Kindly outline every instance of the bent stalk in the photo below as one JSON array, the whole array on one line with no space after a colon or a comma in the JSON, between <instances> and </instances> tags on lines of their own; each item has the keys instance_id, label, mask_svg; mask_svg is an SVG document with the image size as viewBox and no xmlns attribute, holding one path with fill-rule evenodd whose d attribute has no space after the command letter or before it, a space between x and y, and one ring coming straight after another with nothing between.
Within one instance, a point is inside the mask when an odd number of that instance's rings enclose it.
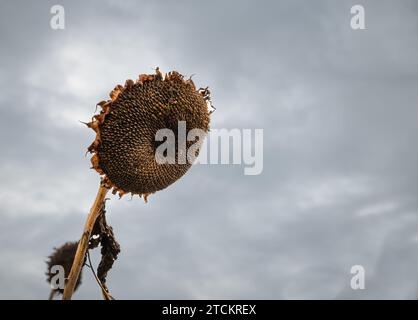
<instances>
[{"instance_id":1,"label":"bent stalk","mask_svg":"<svg viewBox=\"0 0 418 320\"><path fill-rule=\"evenodd\" d=\"M89 213L85 224L83 233L79 242L75 256L69 276L65 286L62 300L70 300L73 294L74 290L76 284L85 260L86 254L88 247L91 234L93 228L96 220L100 214L103 203L106 195L109 189L107 188L101 183L93 205Z\"/></svg>"}]
</instances>

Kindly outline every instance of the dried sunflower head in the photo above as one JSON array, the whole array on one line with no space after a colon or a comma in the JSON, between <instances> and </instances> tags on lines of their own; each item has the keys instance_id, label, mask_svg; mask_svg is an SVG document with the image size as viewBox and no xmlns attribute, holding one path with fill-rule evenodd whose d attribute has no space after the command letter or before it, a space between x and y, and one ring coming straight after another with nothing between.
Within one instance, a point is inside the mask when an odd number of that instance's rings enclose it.
<instances>
[{"instance_id":1,"label":"dried sunflower head","mask_svg":"<svg viewBox=\"0 0 418 320\"><path fill-rule=\"evenodd\" d=\"M51 284L52 278L57 274L51 272L52 267L58 265L63 266L65 274L65 278L67 278L70 272L78 246L78 242L68 242L58 248L54 248L53 254L51 254L46 262L47 264L47 270L46 274L47 278L47 282ZM80 271L80 274L78 280L75 287L76 291L81 283L82 276ZM53 290L54 293L63 293L63 289L58 288Z\"/></svg>"},{"instance_id":2,"label":"dried sunflower head","mask_svg":"<svg viewBox=\"0 0 418 320\"><path fill-rule=\"evenodd\" d=\"M156 74L148 75L144 74L140 75L138 81L127 80L124 86L118 85L110 93L110 100L97 103L102 109L100 114L94 116L91 123L86 124L96 132L96 138L87 151L94 154L92 160L93 167L99 174L104 175L104 182L109 188L113 188L113 193L119 192L120 197L126 193L144 195L146 199L149 194L165 188L183 176L192 165L188 162L182 164L177 161L173 164L168 163L162 164L157 162L155 152L158 145L155 138L157 131L161 129L170 129L176 134L179 121L185 121L187 134L191 129L200 129L207 133L209 129L209 113L207 103L209 99L209 91L205 89L196 90L194 83L191 79L185 80L183 76L175 71L169 72L164 78L157 67ZM194 141L187 141L186 150L192 145Z\"/></svg>"}]
</instances>

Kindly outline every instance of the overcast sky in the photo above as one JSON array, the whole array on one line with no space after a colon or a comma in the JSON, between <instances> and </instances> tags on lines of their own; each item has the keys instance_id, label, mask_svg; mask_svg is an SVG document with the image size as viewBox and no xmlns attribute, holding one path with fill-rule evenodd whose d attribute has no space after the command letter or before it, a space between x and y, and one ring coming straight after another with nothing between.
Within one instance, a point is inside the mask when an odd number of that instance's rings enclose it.
<instances>
[{"instance_id":1,"label":"overcast sky","mask_svg":"<svg viewBox=\"0 0 418 320\"><path fill-rule=\"evenodd\" d=\"M196 74L193 78L197 86L210 86L216 111L211 118L211 128L264 129L264 170L259 176L244 176L244 165L196 165L179 181L165 190L150 196L147 205L140 199L112 197L108 204L108 221L113 227L123 250L108 276L108 285L113 296L119 299L264 299L418 298L418 91L418 3L414 1L182 1L2 1L0 5L0 151L0 299L47 299L50 289L45 280L45 261L54 246L78 239L100 179L84 155L95 134L77 121L92 118L96 102L104 99L115 85L159 66L162 71L177 70L186 75ZM101 294L90 272L85 269L83 284L75 294L75 299L101 299ZM350 286L350 267L361 264L366 270L366 289L354 291ZM366 30L352 30L350 8L360 2L366 10ZM65 7L66 30L52 30L50 8L57 3Z\"/></svg>"}]
</instances>

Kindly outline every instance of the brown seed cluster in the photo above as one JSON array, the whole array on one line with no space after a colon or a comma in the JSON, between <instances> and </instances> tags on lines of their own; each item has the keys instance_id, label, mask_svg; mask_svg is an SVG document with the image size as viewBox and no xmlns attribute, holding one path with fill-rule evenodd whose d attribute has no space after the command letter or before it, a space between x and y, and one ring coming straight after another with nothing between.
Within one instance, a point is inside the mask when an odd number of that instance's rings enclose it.
<instances>
[{"instance_id":1,"label":"brown seed cluster","mask_svg":"<svg viewBox=\"0 0 418 320\"><path fill-rule=\"evenodd\" d=\"M48 257L50 258L46 261L47 265L47 271L46 273L48 282L51 283L52 278L57 274L51 273L51 268L55 265L61 265L64 269L66 279L70 272L74 259L77 250L78 242L68 242L58 248L54 248L54 253ZM81 272L75 287L76 291L81 283ZM58 288L53 291L56 293L63 293L63 289Z\"/></svg>"},{"instance_id":2,"label":"brown seed cluster","mask_svg":"<svg viewBox=\"0 0 418 320\"><path fill-rule=\"evenodd\" d=\"M92 166L99 174L104 176L104 183L115 192L122 196L126 193L144 195L145 201L149 194L165 188L183 176L190 167L190 163L158 164L155 158L155 152L158 145L155 140L157 130L168 128L176 134L179 121L186 121L186 131L197 128L209 132L209 113L207 103L210 99L207 88L197 90L191 79L185 80L183 76L174 70L163 76L157 67L156 73L151 75L141 74L136 81L127 80L124 86L118 85L110 93L110 100L98 102L102 110L86 125L96 132L96 138L87 150L94 155L91 160ZM186 145L186 151L195 142L190 140ZM178 156L176 148L176 160Z\"/></svg>"}]
</instances>

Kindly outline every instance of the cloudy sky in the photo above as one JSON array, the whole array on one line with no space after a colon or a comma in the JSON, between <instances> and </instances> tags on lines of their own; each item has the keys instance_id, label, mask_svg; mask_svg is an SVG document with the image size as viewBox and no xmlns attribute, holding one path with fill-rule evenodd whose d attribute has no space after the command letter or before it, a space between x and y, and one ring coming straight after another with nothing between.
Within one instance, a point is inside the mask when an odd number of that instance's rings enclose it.
<instances>
[{"instance_id":1,"label":"cloudy sky","mask_svg":"<svg viewBox=\"0 0 418 320\"><path fill-rule=\"evenodd\" d=\"M210 86L217 111L212 116L211 128L264 129L264 171L258 176L244 176L244 165L196 165L176 184L151 196L147 204L138 199L112 197L108 204L108 218L123 249L108 277L108 287L117 299L311 299L418 298L418 153L416 141L418 134L418 5L416 1L206 1L62 1L2 1L0 5L0 135L0 244L0 299L47 299L50 289L45 280L45 260L54 246L79 239L88 210L94 199L99 181L84 153L95 135L77 121L88 120L94 112L96 102L103 100L115 85L159 66L162 71L177 70L186 75L196 74L193 79L198 86ZM75 299L100 299L101 295L91 273L85 269L83 284L75 295ZM352 30L350 8L357 3L363 4L366 12L366 30ZM366 270L366 290L352 290L350 268L361 264ZM52 30L50 8L57 3L65 7L65 30Z\"/></svg>"}]
</instances>

